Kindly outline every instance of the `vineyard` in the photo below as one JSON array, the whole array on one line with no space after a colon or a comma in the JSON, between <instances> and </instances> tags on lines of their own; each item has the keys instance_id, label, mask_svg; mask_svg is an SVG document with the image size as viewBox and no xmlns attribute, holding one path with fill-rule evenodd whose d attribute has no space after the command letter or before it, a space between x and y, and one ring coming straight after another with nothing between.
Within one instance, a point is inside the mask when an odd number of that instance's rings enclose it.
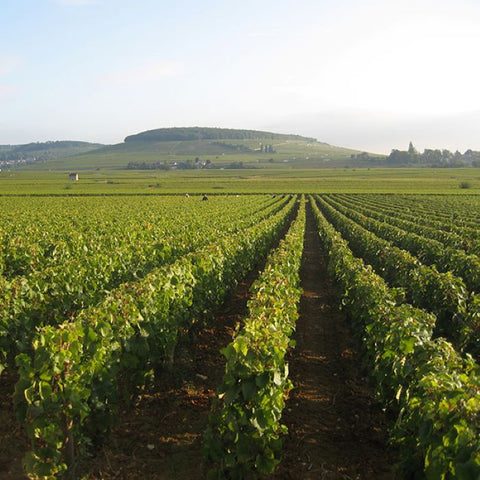
<instances>
[{"instance_id":1,"label":"vineyard","mask_svg":"<svg viewBox=\"0 0 480 480\"><path fill-rule=\"evenodd\" d=\"M7 446L0 456L0 478L255 478L410 478L478 480L480 469L480 197L471 195L355 194L334 193L309 195L216 195L203 202L199 196L0 197L0 444ZM174 470L171 445L162 450L160 438L184 438L188 429L192 440ZM336 445L336 437L353 435L353 427L363 434ZM242 305L233 307L231 301L244 288ZM351 421L345 401L358 404ZM315 438L316 449L306 457L300 446L310 449ZM333 365L322 373L321 358ZM315 303L308 314L305 305L313 297ZM202 393L193 401L194 383ZM190 418L188 403L197 403ZM302 367L302 355L312 354ZM329 337L331 352L323 351ZM310 428L311 442L304 443Z\"/></svg>"}]
</instances>

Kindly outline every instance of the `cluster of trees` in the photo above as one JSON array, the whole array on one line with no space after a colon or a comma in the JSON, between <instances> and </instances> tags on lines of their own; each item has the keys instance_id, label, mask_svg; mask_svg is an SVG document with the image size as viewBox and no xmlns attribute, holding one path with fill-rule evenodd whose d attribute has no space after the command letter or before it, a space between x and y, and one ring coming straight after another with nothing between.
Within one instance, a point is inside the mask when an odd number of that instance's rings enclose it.
<instances>
[{"instance_id":1,"label":"cluster of trees","mask_svg":"<svg viewBox=\"0 0 480 480\"><path fill-rule=\"evenodd\" d=\"M266 145L260 144L260 152L263 153L276 153L275 149L274 151L273 145L269 144Z\"/></svg>"},{"instance_id":2,"label":"cluster of trees","mask_svg":"<svg viewBox=\"0 0 480 480\"><path fill-rule=\"evenodd\" d=\"M423 153L419 153L410 141L408 150L404 151L393 149L386 160L386 164L393 166L413 165L439 167L458 167L469 166L480 167L480 152L469 149L462 155L458 150L454 153L446 149L425 149Z\"/></svg>"},{"instance_id":3,"label":"cluster of trees","mask_svg":"<svg viewBox=\"0 0 480 480\"><path fill-rule=\"evenodd\" d=\"M220 168L227 169L233 169L256 168L251 166L245 166L242 161L235 161L225 165L217 166L212 163L209 159L202 161L196 156L195 160L187 160L183 162L179 162L169 163L165 161L161 162L160 161L154 162L129 162L126 168L133 170L186 170L206 168L216 169Z\"/></svg>"},{"instance_id":4,"label":"cluster of trees","mask_svg":"<svg viewBox=\"0 0 480 480\"><path fill-rule=\"evenodd\" d=\"M188 127L182 128L176 127L174 128L164 128L146 131L135 135L130 135L125 138L125 142L142 141L153 141L157 142L166 141L184 141L207 140L242 139L255 139L300 140L316 142L316 139L297 135L280 134L269 132L251 130L201 127Z\"/></svg>"},{"instance_id":5,"label":"cluster of trees","mask_svg":"<svg viewBox=\"0 0 480 480\"><path fill-rule=\"evenodd\" d=\"M214 145L222 147L222 148L236 152L249 153L254 152L251 148L246 145L238 144L232 144L216 141L217 142L212 142L212 145Z\"/></svg>"},{"instance_id":6,"label":"cluster of trees","mask_svg":"<svg viewBox=\"0 0 480 480\"><path fill-rule=\"evenodd\" d=\"M129 162L126 167L127 169L136 170L170 170L170 166L168 163L164 162L155 162L151 163L143 162Z\"/></svg>"},{"instance_id":7,"label":"cluster of trees","mask_svg":"<svg viewBox=\"0 0 480 480\"><path fill-rule=\"evenodd\" d=\"M160 161L154 162L128 162L126 169L139 170L190 170L204 168L209 168L212 164L211 160L208 159L202 162L198 156L194 160L188 159L184 161L180 161L172 163L169 163L165 161L161 162Z\"/></svg>"},{"instance_id":8,"label":"cluster of trees","mask_svg":"<svg viewBox=\"0 0 480 480\"><path fill-rule=\"evenodd\" d=\"M391 153L386 157L373 156L365 152L351 155L351 160L361 163L364 166L389 166L396 167L411 166L416 167L420 166L429 167L466 167L471 166L476 167L480 167L480 152L469 149L462 154L458 150L453 153L446 149L425 149L423 153L419 153L411 141L407 150L392 149Z\"/></svg>"}]
</instances>

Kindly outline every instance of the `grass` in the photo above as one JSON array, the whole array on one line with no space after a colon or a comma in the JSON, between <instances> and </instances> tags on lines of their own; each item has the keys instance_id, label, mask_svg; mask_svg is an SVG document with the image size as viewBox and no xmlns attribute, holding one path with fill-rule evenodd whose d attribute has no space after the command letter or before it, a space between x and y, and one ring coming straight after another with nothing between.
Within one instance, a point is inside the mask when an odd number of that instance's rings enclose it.
<instances>
[{"instance_id":1,"label":"grass","mask_svg":"<svg viewBox=\"0 0 480 480\"><path fill-rule=\"evenodd\" d=\"M80 180L76 182L68 180L68 171L0 171L0 195L54 194L59 195L99 194L142 194L229 193L377 193L437 193L460 194L480 194L480 170L472 168L456 169L398 169L336 168L308 169L271 168L265 169L172 171L87 170L79 172ZM469 185L469 189L461 188L465 183Z\"/></svg>"}]
</instances>

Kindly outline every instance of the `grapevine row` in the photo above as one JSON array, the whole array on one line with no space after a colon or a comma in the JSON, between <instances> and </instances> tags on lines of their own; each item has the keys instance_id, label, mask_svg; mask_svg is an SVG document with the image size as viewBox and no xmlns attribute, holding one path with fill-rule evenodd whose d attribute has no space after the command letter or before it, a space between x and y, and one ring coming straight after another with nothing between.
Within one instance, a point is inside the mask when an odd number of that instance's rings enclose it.
<instances>
[{"instance_id":1,"label":"grapevine row","mask_svg":"<svg viewBox=\"0 0 480 480\"><path fill-rule=\"evenodd\" d=\"M205 228L204 215L205 206L199 202L179 197L165 197L139 200L135 197L108 199L97 198L43 199L29 199L28 210L18 198L15 204L11 204L11 199L1 197L0 202L4 210L0 212L2 223L0 230L0 271L8 280L19 275L24 276L53 267L60 267L64 263L74 260L84 260L89 256L121 249L126 246L151 250L146 254L155 254L154 248L157 239L182 233L184 225L189 224L191 230L201 230ZM272 207L279 200L268 197L253 197L236 200L218 199L210 203L208 210L212 217L209 223L223 229L225 225L246 219Z\"/></svg>"},{"instance_id":2,"label":"grapevine row","mask_svg":"<svg viewBox=\"0 0 480 480\"><path fill-rule=\"evenodd\" d=\"M354 196L350 195L341 195L344 199L345 197L358 199L363 204L368 205L375 210L383 210L387 208L400 214L407 216L416 215L421 218L426 220L429 225L448 231L457 232L461 234L467 232L474 233L478 238L478 228L480 225L480 216L477 212L478 204L478 196L429 195L369 194L359 194Z\"/></svg>"},{"instance_id":3,"label":"grapevine row","mask_svg":"<svg viewBox=\"0 0 480 480\"><path fill-rule=\"evenodd\" d=\"M179 335L200 319L203 313L219 303L225 295L269 248L287 223L296 201L291 201L288 208L250 228L229 238L224 238L215 244L182 257L172 264L155 270L141 280L124 284L108 294L100 305L81 311L75 320L39 329L34 339L32 355L18 354L19 380L16 386L16 400L19 405L19 414L25 426L32 448L25 461L26 469L30 475L53 477L67 470L74 471L76 458L84 454L94 440L107 433L115 417L121 390L126 389L131 392L142 388L152 376L153 369L170 361Z\"/></svg>"},{"instance_id":4,"label":"grapevine row","mask_svg":"<svg viewBox=\"0 0 480 480\"><path fill-rule=\"evenodd\" d=\"M361 259L354 257L346 242L327 221L315 204L314 209L320 236L328 256L328 268L344 294L342 302L364 342L367 357L380 394L387 406L398 415L391 433L392 439L399 447L401 452L401 466L406 477L420 471L424 471L427 479L442 479L451 478L472 479L480 476L480 371L478 366L469 356L461 357L449 343L442 339L431 340L435 321L433 316L408 304L396 305L396 292L389 289L383 279L376 274Z\"/></svg>"},{"instance_id":5,"label":"grapevine row","mask_svg":"<svg viewBox=\"0 0 480 480\"><path fill-rule=\"evenodd\" d=\"M421 236L439 241L440 243L457 250L463 250L467 253L478 255L480 252L480 240L478 228L468 230L463 228L459 231L453 231L453 225L447 226L441 222L432 219L431 216L421 215L414 211L410 214L405 212L405 210L397 210L386 204L376 203L371 205L368 200L364 197L357 199L357 197L338 195L331 195L331 197L344 206L352 209L367 216L389 223L393 223L397 226L407 231L416 233Z\"/></svg>"},{"instance_id":6,"label":"grapevine row","mask_svg":"<svg viewBox=\"0 0 480 480\"><path fill-rule=\"evenodd\" d=\"M210 243L217 239L242 230L274 213L285 206L285 202L279 202L243 219L233 219L228 215L220 216L215 208L208 211L215 217L206 219L205 214L200 217L203 224L196 229L191 224L183 233L177 226L170 234L139 242L124 242L117 248L106 248L101 251L91 252L87 249L85 255L31 274L27 277L20 276L10 280L0 277L0 373L5 366L11 364L16 353L27 351L34 328L47 324L55 325L67 318L73 318L78 310L93 305L102 299L106 290L114 288L121 283L142 277L154 268L171 262L180 256Z\"/></svg>"},{"instance_id":7,"label":"grapevine row","mask_svg":"<svg viewBox=\"0 0 480 480\"><path fill-rule=\"evenodd\" d=\"M248 303L249 312L241 329L237 330L232 341L222 352L226 359L225 373L211 412L209 427L204 435L208 460L216 466L216 474L223 478L248 478L254 472L266 474L272 473L280 458L282 438L287 428L280 422L286 398L291 387L285 355L293 343L291 339L297 317L297 304L300 298L299 275L305 225L305 205L303 201L301 208L286 237L268 259L266 267L251 289L253 296Z\"/></svg>"},{"instance_id":8,"label":"grapevine row","mask_svg":"<svg viewBox=\"0 0 480 480\"><path fill-rule=\"evenodd\" d=\"M362 258L373 267L378 274L382 276L389 285L402 288L408 302L435 314L437 318L435 336L445 335L452 341L459 350L465 349L476 355L480 354L480 326L478 316L478 295L470 295L467 291L464 282L450 272L440 273L434 268L423 265L409 253L394 246L389 242L377 236L359 225L332 207L321 198L317 198L322 213L342 235L349 242L349 246L356 255Z\"/></svg>"},{"instance_id":9,"label":"grapevine row","mask_svg":"<svg viewBox=\"0 0 480 480\"><path fill-rule=\"evenodd\" d=\"M336 209L364 227L368 230L417 256L419 260L428 265L436 265L440 271L451 271L456 275L463 279L468 289L474 292L480 292L480 258L476 255L469 255L462 251L446 247L439 242L404 230L388 223L380 221L356 212L350 208L343 207L337 202L328 197L323 196L323 199Z\"/></svg>"}]
</instances>

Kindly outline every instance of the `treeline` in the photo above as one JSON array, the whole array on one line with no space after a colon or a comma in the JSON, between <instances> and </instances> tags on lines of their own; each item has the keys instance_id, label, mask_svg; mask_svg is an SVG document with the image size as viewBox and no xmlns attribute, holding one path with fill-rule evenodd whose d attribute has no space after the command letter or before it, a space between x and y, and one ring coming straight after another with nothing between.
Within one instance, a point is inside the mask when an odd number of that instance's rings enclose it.
<instances>
[{"instance_id":1,"label":"treeline","mask_svg":"<svg viewBox=\"0 0 480 480\"><path fill-rule=\"evenodd\" d=\"M382 158L378 157L374 157L365 152L358 154L351 155L351 160L358 161L365 165L370 164L377 166L393 166L397 167L408 166L441 167L480 167L480 151L476 151L469 149L462 154L458 150L453 153L446 149L425 149L423 153L418 152L410 141L408 150L404 150L392 149L391 153L386 157Z\"/></svg>"},{"instance_id":2,"label":"treeline","mask_svg":"<svg viewBox=\"0 0 480 480\"><path fill-rule=\"evenodd\" d=\"M184 141L207 140L218 140L233 139L246 140L250 139L295 140L300 140L316 142L316 139L297 135L281 134L269 132L253 130L234 129L201 127L176 127L172 128L163 128L141 132L139 134L127 136L124 142L145 141L153 141L157 142L166 141Z\"/></svg>"},{"instance_id":3,"label":"treeline","mask_svg":"<svg viewBox=\"0 0 480 480\"><path fill-rule=\"evenodd\" d=\"M126 169L133 170L182 170L205 169L242 169L247 168L251 169L256 167L248 165L246 167L242 161L234 161L229 164L215 165L208 159L202 162L197 156L194 160L187 160L183 162L179 162L169 163L165 161L160 163L159 161L150 163L144 162L128 162Z\"/></svg>"},{"instance_id":4,"label":"treeline","mask_svg":"<svg viewBox=\"0 0 480 480\"><path fill-rule=\"evenodd\" d=\"M249 146L240 144L231 144L223 142L217 141L210 143L213 145L219 146L223 148L234 152L250 153L254 152L253 151Z\"/></svg>"},{"instance_id":5,"label":"treeline","mask_svg":"<svg viewBox=\"0 0 480 480\"><path fill-rule=\"evenodd\" d=\"M258 149L251 149L248 145L236 144L231 144L219 141L211 142L212 145L223 147L223 148L234 152L249 153L253 153L257 152L264 153L277 153L272 144L266 144L260 143Z\"/></svg>"},{"instance_id":6,"label":"treeline","mask_svg":"<svg viewBox=\"0 0 480 480\"><path fill-rule=\"evenodd\" d=\"M276 153L275 148L274 150L273 145L269 144L263 145L262 143L260 146L260 152L263 153Z\"/></svg>"},{"instance_id":7,"label":"treeline","mask_svg":"<svg viewBox=\"0 0 480 480\"><path fill-rule=\"evenodd\" d=\"M129 162L127 165L126 169L133 170L169 170L172 168L171 167L168 163L164 162L155 162L151 163L143 162Z\"/></svg>"},{"instance_id":8,"label":"treeline","mask_svg":"<svg viewBox=\"0 0 480 480\"><path fill-rule=\"evenodd\" d=\"M438 167L458 167L469 166L480 167L480 152L469 149L462 155L458 150L454 153L446 149L425 149L423 153L419 153L415 148L411 141L408 150L404 151L393 149L386 160L387 164L396 166L409 165L414 165Z\"/></svg>"},{"instance_id":9,"label":"treeline","mask_svg":"<svg viewBox=\"0 0 480 480\"><path fill-rule=\"evenodd\" d=\"M176 169L185 170L206 168L213 167L212 163L210 159L202 160L198 157L195 157L195 159L188 159L184 161L180 161L169 163L166 161L148 162L129 162L125 168L135 170L174 170Z\"/></svg>"}]
</instances>

